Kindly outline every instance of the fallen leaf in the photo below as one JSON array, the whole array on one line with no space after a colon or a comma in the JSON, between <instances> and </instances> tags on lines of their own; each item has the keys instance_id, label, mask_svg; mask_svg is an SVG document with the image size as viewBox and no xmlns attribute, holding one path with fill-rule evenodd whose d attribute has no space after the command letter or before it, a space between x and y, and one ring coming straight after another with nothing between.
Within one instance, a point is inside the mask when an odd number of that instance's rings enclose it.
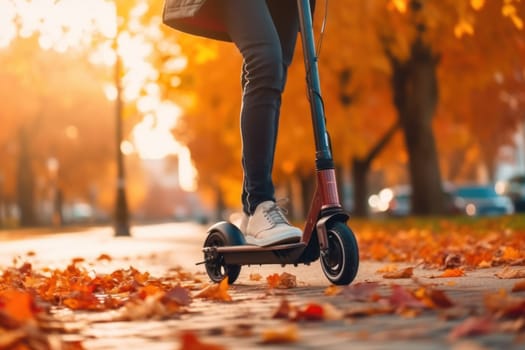
<instances>
[{"instance_id":1,"label":"fallen leaf","mask_svg":"<svg viewBox=\"0 0 525 350\"><path fill-rule=\"evenodd\" d=\"M525 278L525 269L514 269L509 267L505 267L494 275L501 279L510 279Z\"/></svg>"},{"instance_id":2,"label":"fallen leaf","mask_svg":"<svg viewBox=\"0 0 525 350\"><path fill-rule=\"evenodd\" d=\"M85 261L85 259L81 257L76 257L71 260L72 265L74 265L78 263L81 263Z\"/></svg>"},{"instance_id":3,"label":"fallen leaf","mask_svg":"<svg viewBox=\"0 0 525 350\"><path fill-rule=\"evenodd\" d=\"M346 298L352 301L376 301L381 298L378 293L379 283L377 282L361 282L353 284L343 288L342 295Z\"/></svg>"},{"instance_id":4,"label":"fallen leaf","mask_svg":"<svg viewBox=\"0 0 525 350\"><path fill-rule=\"evenodd\" d=\"M267 276L267 280L269 287L269 288L286 289L294 288L297 286L296 277L295 275L290 274L286 272L284 272L279 275L277 273Z\"/></svg>"},{"instance_id":5,"label":"fallen leaf","mask_svg":"<svg viewBox=\"0 0 525 350\"><path fill-rule=\"evenodd\" d=\"M260 274L256 273L252 273L249 275L249 279L252 281L259 281L263 278L262 277Z\"/></svg>"},{"instance_id":6,"label":"fallen leaf","mask_svg":"<svg viewBox=\"0 0 525 350\"><path fill-rule=\"evenodd\" d=\"M164 304L175 303L182 306L186 306L190 304L192 300L190 293L188 289L180 286L175 286L167 291L163 296L161 300Z\"/></svg>"},{"instance_id":7,"label":"fallen leaf","mask_svg":"<svg viewBox=\"0 0 525 350\"><path fill-rule=\"evenodd\" d=\"M11 289L7 289L3 290L0 290L0 312L5 313L9 317L18 322L26 322L35 318L35 315L38 310L35 304L33 296L27 292Z\"/></svg>"},{"instance_id":8,"label":"fallen leaf","mask_svg":"<svg viewBox=\"0 0 525 350\"><path fill-rule=\"evenodd\" d=\"M112 259L110 255L103 253L98 256L96 260L99 261L111 261Z\"/></svg>"},{"instance_id":9,"label":"fallen leaf","mask_svg":"<svg viewBox=\"0 0 525 350\"><path fill-rule=\"evenodd\" d=\"M288 319L293 309L288 300L286 299L282 299L278 307L274 312L272 315L272 318L277 319Z\"/></svg>"},{"instance_id":10,"label":"fallen leaf","mask_svg":"<svg viewBox=\"0 0 525 350\"><path fill-rule=\"evenodd\" d=\"M298 326L294 324L290 324L284 327L274 328L270 328L265 330L261 333L262 343L267 344L279 344L292 343L297 342L299 338Z\"/></svg>"},{"instance_id":11,"label":"fallen leaf","mask_svg":"<svg viewBox=\"0 0 525 350\"><path fill-rule=\"evenodd\" d=\"M441 278L460 277L465 276L465 275L464 271L460 268L456 268L452 269L445 269L442 274L435 276L431 276L434 278Z\"/></svg>"},{"instance_id":12,"label":"fallen leaf","mask_svg":"<svg viewBox=\"0 0 525 350\"><path fill-rule=\"evenodd\" d=\"M521 292L525 291L525 280L523 280L515 283L511 291L514 292Z\"/></svg>"},{"instance_id":13,"label":"fallen leaf","mask_svg":"<svg viewBox=\"0 0 525 350\"><path fill-rule=\"evenodd\" d=\"M335 296L341 294L342 290L341 286L331 285L324 290L324 295L329 296Z\"/></svg>"},{"instance_id":14,"label":"fallen leaf","mask_svg":"<svg viewBox=\"0 0 525 350\"><path fill-rule=\"evenodd\" d=\"M464 257L459 254L455 253L450 253L445 256L443 266L447 269L452 269L457 268L463 265L464 261Z\"/></svg>"},{"instance_id":15,"label":"fallen leaf","mask_svg":"<svg viewBox=\"0 0 525 350\"><path fill-rule=\"evenodd\" d=\"M333 305L329 303L325 303L321 306L323 306L323 314L324 320L334 321L343 319L345 315L343 311L337 308Z\"/></svg>"},{"instance_id":16,"label":"fallen leaf","mask_svg":"<svg viewBox=\"0 0 525 350\"><path fill-rule=\"evenodd\" d=\"M396 271L398 270L398 266L395 264L388 264L378 269L376 272L377 273L381 274Z\"/></svg>"},{"instance_id":17,"label":"fallen leaf","mask_svg":"<svg viewBox=\"0 0 525 350\"><path fill-rule=\"evenodd\" d=\"M194 332L188 331L183 331L180 336L181 345L180 350L223 350L226 348L221 345L206 343L200 340Z\"/></svg>"},{"instance_id":18,"label":"fallen leaf","mask_svg":"<svg viewBox=\"0 0 525 350\"><path fill-rule=\"evenodd\" d=\"M411 278L413 274L413 267L408 267L406 268L389 272L383 275L383 278L390 279L396 279Z\"/></svg>"},{"instance_id":19,"label":"fallen leaf","mask_svg":"<svg viewBox=\"0 0 525 350\"><path fill-rule=\"evenodd\" d=\"M489 293L484 296L484 304L487 310L491 313L497 317L516 318L522 317L525 313L525 299L514 296L509 296L505 289L501 289L501 290L495 293Z\"/></svg>"},{"instance_id":20,"label":"fallen leaf","mask_svg":"<svg viewBox=\"0 0 525 350\"><path fill-rule=\"evenodd\" d=\"M220 283L210 284L195 295L195 298L201 298L222 301L232 301L232 299L228 292L228 277L225 277Z\"/></svg>"},{"instance_id":21,"label":"fallen leaf","mask_svg":"<svg viewBox=\"0 0 525 350\"><path fill-rule=\"evenodd\" d=\"M355 317L353 318L367 317L377 315L381 315L390 314L395 311L392 307L388 306L366 305L364 306L361 305L357 306L353 306L345 310L344 313L345 317Z\"/></svg>"},{"instance_id":22,"label":"fallen leaf","mask_svg":"<svg viewBox=\"0 0 525 350\"><path fill-rule=\"evenodd\" d=\"M390 305L398 310L409 308L424 308L428 307L412 293L412 292L401 286L397 285L391 285L392 293L388 299Z\"/></svg>"},{"instance_id":23,"label":"fallen leaf","mask_svg":"<svg viewBox=\"0 0 525 350\"><path fill-rule=\"evenodd\" d=\"M489 333L495 330L495 324L491 317L484 316L479 317L470 317L465 320L451 330L448 335L448 340L455 340L464 337L475 335L484 335Z\"/></svg>"},{"instance_id":24,"label":"fallen leaf","mask_svg":"<svg viewBox=\"0 0 525 350\"><path fill-rule=\"evenodd\" d=\"M489 268L493 265L491 263L485 260L484 260L480 262L479 262L477 266L479 268Z\"/></svg>"},{"instance_id":25,"label":"fallen leaf","mask_svg":"<svg viewBox=\"0 0 525 350\"><path fill-rule=\"evenodd\" d=\"M430 308L448 308L454 305L452 301L448 297L444 291L436 289L426 287L422 287L414 292L414 295L426 305Z\"/></svg>"},{"instance_id":26,"label":"fallen leaf","mask_svg":"<svg viewBox=\"0 0 525 350\"><path fill-rule=\"evenodd\" d=\"M298 309L295 316L293 320L296 321L320 321L324 319L324 309L322 305L315 303L309 303L304 306Z\"/></svg>"}]
</instances>

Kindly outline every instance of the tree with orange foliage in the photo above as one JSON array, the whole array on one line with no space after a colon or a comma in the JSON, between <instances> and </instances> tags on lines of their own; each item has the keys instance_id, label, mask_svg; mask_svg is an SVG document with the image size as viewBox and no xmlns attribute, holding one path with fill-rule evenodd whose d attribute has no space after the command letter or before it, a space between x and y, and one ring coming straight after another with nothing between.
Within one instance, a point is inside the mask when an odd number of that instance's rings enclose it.
<instances>
[{"instance_id":1,"label":"tree with orange foliage","mask_svg":"<svg viewBox=\"0 0 525 350\"><path fill-rule=\"evenodd\" d=\"M441 166L449 160L438 155L440 149L465 147L458 134L452 139L439 139L461 124L467 131L482 134L470 120L475 120L473 111L465 112L463 105L480 105L499 98L497 93L488 99L466 99L474 87L481 89L490 85L497 71L509 77L510 71L523 66L523 55L515 55L523 50L522 33L523 4L513 0L486 3L480 0L384 0L372 2L329 2L329 19L319 61L324 99L335 159L339 167L362 165L366 173L379 158L382 167L391 166L385 177L389 181L403 181L404 175L391 167L395 164L406 164L413 192L413 207L416 214L435 214L443 211ZM234 107L237 102L231 89L238 89L238 77L231 54L227 49L214 47L212 43L180 35L182 51L197 47L203 50L189 54L186 82L191 82L193 109L183 119L182 132L195 143L189 148L201 147L202 140L213 140L215 154L225 158L223 165L216 165L208 150L193 154L201 178L220 176L225 184L239 177L229 166L237 160L237 144L229 142L227 146L217 134L226 131L228 141L234 133L238 116ZM291 68L283 100L280 134L277 147L275 176L281 186L291 178L305 179L313 172L312 135L304 83L304 73L299 48ZM516 114L502 123L492 117L483 126L506 135L515 128ZM366 207L363 202L367 197L366 184L362 178L354 187L363 190L357 201ZM395 138L393 146L388 142L398 127L402 132L404 145ZM500 138L491 147L496 148L509 138ZM207 65L194 64L203 57L207 57ZM214 89L218 82L229 88ZM318 6L317 16L323 16L322 7Z\"/></svg>"},{"instance_id":2,"label":"tree with orange foliage","mask_svg":"<svg viewBox=\"0 0 525 350\"><path fill-rule=\"evenodd\" d=\"M446 1L396 0L385 0L372 3L349 3L344 6L332 4L331 13L334 28L338 28L338 34L332 41L326 40L325 50L335 53L323 55L335 74L331 79L341 79L351 71L354 90L361 90L377 73L390 79L393 106L397 112L397 122L392 122L390 114L385 110L375 116L374 123L381 123L388 137L398 123L403 131L408 158L408 167L413 194L413 207L416 214L442 213L441 179L438 154L433 128L438 105L441 113L446 115L458 110L456 106L466 103L460 97L475 86L479 88L489 83L496 72L508 72L516 67L516 53L523 48L521 28L524 9L521 3L512 0L487 3L481 0ZM515 121L510 123L490 124L507 134L515 128ZM363 163L368 166L371 161L370 155L379 154L378 149L365 140L370 152ZM364 98L354 100L354 104L362 104ZM356 148L356 154L363 154L362 147ZM376 135L380 147L384 138ZM451 110L444 110L443 106L455 106ZM333 102L343 105L348 103L343 100ZM357 183L355 188L363 188L362 183ZM458 82L458 73L463 77ZM353 133L359 135L360 129ZM517 66L523 66L523 60ZM440 100L440 90L443 96Z\"/></svg>"}]
</instances>

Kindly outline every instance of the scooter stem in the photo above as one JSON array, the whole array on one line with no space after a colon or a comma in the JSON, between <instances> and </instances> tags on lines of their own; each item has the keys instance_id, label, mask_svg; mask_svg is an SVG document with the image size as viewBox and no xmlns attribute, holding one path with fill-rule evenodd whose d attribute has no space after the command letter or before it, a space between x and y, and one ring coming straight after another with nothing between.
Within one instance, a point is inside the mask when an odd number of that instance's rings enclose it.
<instances>
[{"instance_id":1,"label":"scooter stem","mask_svg":"<svg viewBox=\"0 0 525 350\"><path fill-rule=\"evenodd\" d=\"M325 223L333 217L338 217L342 220L349 218L343 211L339 200L334 163L331 150L330 139L326 129L326 121L321 92L319 74L313 29L313 23L310 5L310 0L297 0L301 38L303 46L303 53L310 106L315 140L316 154L317 186L309 210L306 223L303 232L302 242L308 243L313 232L317 232L321 254L325 253L328 249L327 233Z\"/></svg>"},{"instance_id":2,"label":"scooter stem","mask_svg":"<svg viewBox=\"0 0 525 350\"><path fill-rule=\"evenodd\" d=\"M297 0L299 16L299 22L302 44L308 91L308 97L310 101L311 114L312 118L316 150L316 166L318 170L334 168L329 138L326 128L326 121L320 86L320 82L314 38L313 27L313 23L310 5L310 0Z\"/></svg>"}]
</instances>

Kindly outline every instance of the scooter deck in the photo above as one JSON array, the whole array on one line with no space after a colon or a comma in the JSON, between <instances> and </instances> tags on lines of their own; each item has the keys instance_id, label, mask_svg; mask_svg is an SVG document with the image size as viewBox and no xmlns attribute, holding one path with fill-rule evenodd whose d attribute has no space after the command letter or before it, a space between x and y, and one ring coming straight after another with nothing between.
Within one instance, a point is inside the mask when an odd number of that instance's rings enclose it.
<instances>
[{"instance_id":1,"label":"scooter deck","mask_svg":"<svg viewBox=\"0 0 525 350\"><path fill-rule=\"evenodd\" d=\"M265 264L291 264L300 263L299 259L306 248L306 243L302 242L297 243L276 245L266 247L262 247L254 245L242 245L215 247L207 247L203 248L203 252L207 255L220 254L223 258L225 263L229 265L249 265L254 264L258 265Z\"/></svg>"}]
</instances>

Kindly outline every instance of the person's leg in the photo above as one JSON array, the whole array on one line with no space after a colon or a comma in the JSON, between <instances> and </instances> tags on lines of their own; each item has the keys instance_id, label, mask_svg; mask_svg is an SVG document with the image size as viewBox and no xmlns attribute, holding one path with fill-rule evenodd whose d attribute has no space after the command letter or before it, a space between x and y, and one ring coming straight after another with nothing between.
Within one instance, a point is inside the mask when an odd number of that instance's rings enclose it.
<instances>
[{"instance_id":1,"label":"person's leg","mask_svg":"<svg viewBox=\"0 0 525 350\"><path fill-rule=\"evenodd\" d=\"M295 0L270 0L267 5L266 0L223 0L225 20L230 36L239 49L244 59L242 76L243 94L241 113L242 156L244 172L243 201L243 211L251 217L245 233L256 238L256 244L271 244L277 241L298 240L301 234L300 230L289 225L279 208L275 205L274 190L272 179L272 171L282 93L284 88L287 68L291 62L297 36L298 24Z\"/></svg>"},{"instance_id":2,"label":"person's leg","mask_svg":"<svg viewBox=\"0 0 525 350\"><path fill-rule=\"evenodd\" d=\"M225 18L231 38L239 49L244 59L242 76L243 90L243 99L241 113L241 131L243 147L242 154L244 173L244 181L242 199L244 212L252 215L259 203L269 200L274 200L274 189L272 179L272 171L282 92L284 88L287 68L291 61L295 45L298 26L295 0L271 0L267 2L263 0L223 0Z\"/></svg>"}]
</instances>

